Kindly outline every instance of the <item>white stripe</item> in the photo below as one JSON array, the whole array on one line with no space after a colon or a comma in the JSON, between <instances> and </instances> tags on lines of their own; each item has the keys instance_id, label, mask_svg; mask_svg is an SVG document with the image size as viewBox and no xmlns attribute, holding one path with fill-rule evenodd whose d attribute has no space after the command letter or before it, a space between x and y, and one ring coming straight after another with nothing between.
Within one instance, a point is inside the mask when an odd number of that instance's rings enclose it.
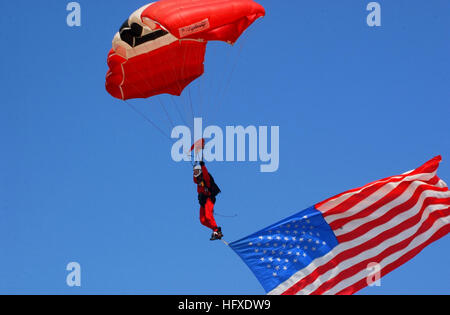
<instances>
[{"instance_id":1,"label":"white stripe","mask_svg":"<svg viewBox=\"0 0 450 315\"><path fill-rule=\"evenodd\" d=\"M320 276L312 283L299 292L299 294L310 294L327 281L335 277L339 273L361 262L378 255L390 247L414 235L418 230L422 224L422 223L426 221L432 212L443 209L448 208L448 205L434 205L427 207L423 213L419 223L408 229L384 241L377 246L362 252L340 263L332 269ZM379 234L367 233L370 235L362 237L367 241L377 236ZM353 242L348 242L345 244L353 244Z\"/></svg>"},{"instance_id":2,"label":"white stripe","mask_svg":"<svg viewBox=\"0 0 450 315\"><path fill-rule=\"evenodd\" d=\"M394 262L415 248L420 246L427 241L440 229L446 225L450 224L450 216L437 220L430 229L427 230L423 233L415 238L406 248L391 255L387 257L380 262L380 265L382 269L386 267L390 264ZM325 293L328 294L336 294L342 290L347 288L363 279L365 279L369 276L369 272L367 270L363 270L355 275L338 283L335 287Z\"/></svg>"},{"instance_id":3,"label":"white stripe","mask_svg":"<svg viewBox=\"0 0 450 315\"><path fill-rule=\"evenodd\" d=\"M335 231L335 236L341 236L352 232L363 225L383 216L390 212L393 208L405 203L411 199L418 189L422 186L426 186L427 184L420 182L413 182L402 194L395 199L390 202L379 208L374 212L368 216L359 219L355 219L351 221L346 224L340 229ZM415 204L419 203L419 204L423 203L424 198L432 196L434 197L445 198L449 197L449 193L445 192L436 191L436 194L427 194L427 191L434 191L426 189L419 196L418 200Z\"/></svg>"},{"instance_id":4,"label":"white stripe","mask_svg":"<svg viewBox=\"0 0 450 315\"><path fill-rule=\"evenodd\" d=\"M351 208L343 213L328 216L325 218L328 224L330 224L336 220L344 218L349 217L362 211L384 197L402 183L404 182L423 181L427 181L431 179L436 175L436 171L432 173L423 173L405 177L405 178L400 181L396 182L389 182L387 183L369 196L362 200ZM317 209L320 211L322 209Z\"/></svg>"},{"instance_id":5,"label":"white stripe","mask_svg":"<svg viewBox=\"0 0 450 315\"><path fill-rule=\"evenodd\" d=\"M122 99L123 101L125 98L123 89L123 85L125 80L125 75L123 63L121 63L122 79L121 84L120 82L119 88L121 93Z\"/></svg>"},{"instance_id":6,"label":"white stripe","mask_svg":"<svg viewBox=\"0 0 450 315\"><path fill-rule=\"evenodd\" d=\"M317 209L324 213L325 213L331 209L342 203L348 199L352 196L359 193L364 190L375 185L380 183L384 183L392 181L394 179L398 179L402 177L403 176L395 176L384 180L380 180L367 185L362 187L358 190L352 192L346 193L321 205L319 209Z\"/></svg>"},{"instance_id":7,"label":"white stripe","mask_svg":"<svg viewBox=\"0 0 450 315\"><path fill-rule=\"evenodd\" d=\"M287 280L268 294L280 294L305 277L309 275L320 266L327 264L331 260L336 256L341 253L347 250L355 247L360 245L364 243L369 239L375 237L381 233L386 230L386 227L390 228L389 222L385 224L380 226L379 226L362 236L351 241L340 244L327 254L315 260L309 265L296 273ZM445 194L446 197L450 196L450 192L437 192L431 191L431 194L426 196L431 196L435 194ZM408 213L412 213L417 207L417 205L411 209L413 210L408 210ZM427 191L424 191L421 196L424 194L427 194Z\"/></svg>"},{"instance_id":8,"label":"white stripe","mask_svg":"<svg viewBox=\"0 0 450 315\"><path fill-rule=\"evenodd\" d=\"M121 40L119 33L116 33L112 43L113 50L119 55L126 59L130 59L137 56L156 50L162 47L167 46L179 40L176 37L169 33L163 36L151 41L142 44L135 47L132 47L127 43Z\"/></svg>"},{"instance_id":9,"label":"white stripe","mask_svg":"<svg viewBox=\"0 0 450 315\"><path fill-rule=\"evenodd\" d=\"M131 23L135 23L141 25L142 25L142 21L141 16L143 12L144 11L150 6L154 4L155 2L148 4L143 6L137 10L133 12L130 16L128 20L131 25Z\"/></svg>"},{"instance_id":10,"label":"white stripe","mask_svg":"<svg viewBox=\"0 0 450 315\"><path fill-rule=\"evenodd\" d=\"M442 180L440 179L438 183L436 185L437 187L446 188L448 187L446 183Z\"/></svg>"}]
</instances>

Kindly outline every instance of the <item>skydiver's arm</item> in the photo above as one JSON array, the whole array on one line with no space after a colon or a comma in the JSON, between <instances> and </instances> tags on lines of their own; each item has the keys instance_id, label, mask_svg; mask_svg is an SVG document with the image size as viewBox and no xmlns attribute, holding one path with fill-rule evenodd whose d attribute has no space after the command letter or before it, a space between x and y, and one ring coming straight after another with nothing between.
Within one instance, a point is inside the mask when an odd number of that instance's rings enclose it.
<instances>
[{"instance_id":1,"label":"skydiver's arm","mask_svg":"<svg viewBox=\"0 0 450 315\"><path fill-rule=\"evenodd\" d=\"M206 167L204 162L201 162L200 164L202 168L202 170L203 178L205 182L207 187L211 187L211 183L209 173Z\"/></svg>"}]
</instances>

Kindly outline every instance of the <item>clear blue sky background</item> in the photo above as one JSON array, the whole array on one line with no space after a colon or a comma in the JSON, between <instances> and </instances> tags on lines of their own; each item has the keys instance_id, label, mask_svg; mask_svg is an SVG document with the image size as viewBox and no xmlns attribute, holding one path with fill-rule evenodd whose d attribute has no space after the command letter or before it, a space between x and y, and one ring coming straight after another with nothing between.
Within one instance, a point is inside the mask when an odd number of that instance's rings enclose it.
<instances>
[{"instance_id":1,"label":"clear blue sky background","mask_svg":"<svg viewBox=\"0 0 450 315\"><path fill-rule=\"evenodd\" d=\"M69 28L66 24L66 1L18 1L1 1L0 118L0 293L81 294L111 293L164 294L264 294L263 289L242 261L225 244L209 242L209 231L198 223L198 206L189 163L173 163L170 156L170 143L122 102L112 98L104 89L107 56L113 36L128 15L147 1L79 1L82 9L82 27ZM444 159L438 175L450 182L450 40L450 4L449 0L421 1L382 1L382 28L369 28L366 24L366 1L288 1L260 0L267 10L267 17L255 23L246 36L231 50L223 44L212 46L207 56L207 77L217 89L228 70L224 58L238 58L238 64L220 106L213 88L207 90L213 101L201 107L194 94L194 108L209 119L206 123L220 125L279 125L281 134L280 170L272 174L259 173L259 163L213 163L209 165L223 191L217 204L217 211L226 214L239 214L237 218L217 218L230 242L240 238L336 194L378 179L413 169L440 153ZM362 294L420 293L450 293L450 240L448 236L427 248L410 262L383 278L381 287L363 289ZM157 102L150 100L132 102L169 132L170 126ZM66 265L74 260L82 266L82 288L69 288L66 284ZM170 97L161 100L170 104Z\"/></svg>"}]
</instances>

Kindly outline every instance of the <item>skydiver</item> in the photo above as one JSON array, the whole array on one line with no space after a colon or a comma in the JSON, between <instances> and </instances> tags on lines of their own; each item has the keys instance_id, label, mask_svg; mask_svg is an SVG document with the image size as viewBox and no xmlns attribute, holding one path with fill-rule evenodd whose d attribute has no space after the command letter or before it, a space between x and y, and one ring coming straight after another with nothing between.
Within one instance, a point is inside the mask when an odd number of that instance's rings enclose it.
<instances>
[{"instance_id":1,"label":"skydiver","mask_svg":"<svg viewBox=\"0 0 450 315\"><path fill-rule=\"evenodd\" d=\"M217 226L216 222L214 218L214 207L216 200L216 196L221 192L214 179L207 169L203 161L198 164L194 166L194 183L197 184L198 199L200 204L200 220L201 224L211 229L213 232L210 239L211 241L220 240L223 238L222 230L221 227Z\"/></svg>"}]
</instances>

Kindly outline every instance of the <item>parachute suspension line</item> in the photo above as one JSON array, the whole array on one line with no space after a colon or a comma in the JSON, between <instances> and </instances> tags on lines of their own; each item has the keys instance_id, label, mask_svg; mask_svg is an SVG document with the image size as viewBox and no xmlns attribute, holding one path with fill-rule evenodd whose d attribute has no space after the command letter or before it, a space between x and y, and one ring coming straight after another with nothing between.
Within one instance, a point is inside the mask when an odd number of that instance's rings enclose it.
<instances>
[{"instance_id":1,"label":"parachute suspension line","mask_svg":"<svg viewBox=\"0 0 450 315\"><path fill-rule=\"evenodd\" d=\"M213 105L214 97L217 96L220 89L221 84L218 82L221 80L210 77L208 81L209 81L208 87L206 87L207 91L205 94L206 94L206 106L209 106L207 111L211 114L207 116L209 117L207 118L211 118L212 114L215 110L215 106ZM217 49L218 48L213 45L209 45L209 53L213 56L211 57L215 57L214 60L218 56ZM221 62L222 66L226 68L225 69L229 68L228 65L228 60L224 61L226 62ZM214 69L216 73L220 69ZM212 59L214 58L209 58Z\"/></svg>"},{"instance_id":2,"label":"parachute suspension line","mask_svg":"<svg viewBox=\"0 0 450 315\"><path fill-rule=\"evenodd\" d=\"M157 130L157 131L171 142L174 142L172 138L165 132L153 121L149 118L141 111L136 108L136 107L126 100L124 100L127 105L135 112L138 114L146 121ZM136 85L132 84L133 87L138 91L142 98L145 98L145 95ZM148 81L144 78L144 83L145 81L148 86ZM140 76L142 76L140 72L138 72Z\"/></svg>"},{"instance_id":3,"label":"parachute suspension line","mask_svg":"<svg viewBox=\"0 0 450 315\"><path fill-rule=\"evenodd\" d=\"M184 116L181 112L179 108L179 103L175 101L175 99L172 95L170 96L173 103L174 104L180 118L184 124L190 128L192 127L186 122L185 116L186 117L188 117L188 115L186 115L186 106L183 106L183 100L181 100L182 105L184 113ZM173 64L171 67L174 77L177 77L177 72ZM180 91L182 91L182 88L178 80L176 83ZM183 68L182 68L183 70L185 69Z\"/></svg>"},{"instance_id":4,"label":"parachute suspension line","mask_svg":"<svg viewBox=\"0 0 450 315\"><path fill-rule=\"evenodd\" d=\"M128 104L133 110L139 114L154 127L167 138L171 140L171 142L174 142L172 138L171 138L155 123L151 120L144 114L135 107L128 103ZM173 121L170 117L169 113L167 111L164 103L161 99L160 96L157 96L158 103L159 103L163 110L169 123L172 127L173 128L175 127ZM143 76L141 72L137 72L142 80L150 88L153 86L152 81L148 81L145 76ZM137 88L137 86L133 85L139 92L140 93L142 98L145 98L145 96L140 89ZM150 52L145 53L148 55ZM167 84L167 78L166 80L165 78L166 82Z\"/></svg>"},{"instance_id":5,"label":"parachute suspension line","mask_svg":"<svg viewBox=\"0 0 450 315\"><path fill-rule=\"evenodd\" d=\"M202 85L203 87L202 80L203 82L202 77L204 80L204 75L198 79L197 78L198 89L197 87L198 103L198 109L197 111L200 116L201 117L206 121L206 117L202 117L206 114L203 111L203 92Z\"/></svg>"},{"instance_id":6,"label":"parachute suspension line","mask_svg":"<svg viewBox=\"0 0 450 315\"><path fill-rule=\"evenodd\" d=\"M230 215L224 215L217 212L214 212L214 215L219 217L228 218L234 218L238 217L238 214Z\"/></svg>"},{"instance_id":7,"label":"parachute suspension line","mask_svg":"<svg viewBox=\"0 0 450 315\"><path fill-rule=\"evenodd\" d=\"M162 101L159 96L157 98L160 105L165 113L166 116L169 122L173 129L175 128L175 126L166 109Z\"/></svg>"},{"instance_id":8,"label":"parachute suspension line","mask_svg":"<svg viewBox=\"0 0 450 315\"><path fill-rule=\"evenodd\" d=\"M186 126L187 124L179 108L178 104L175 100L175 98L171 95L170 94L170 98L175 107L182 122L183 122Z\"/></svg>"},{"instance_id":9,"label":"parachute suspension line","mask_svg":"<svg viewBox=\"0 0 450 315\"><path fill-rule=\"evenodd\" d=\"M162 128L157 125L156 123L146 116L143 112L139 110L133 105L126 100L124 100L128 106L142 117L156 129L165 137L169 139L172 142L174 142L172 138L165 132L164 132ZM147 81L142 75L141 72L138 72L139 75L143 80L147 86L151 87L153 85ZM133 87L138 91L142 98L145 98L145 95L136 85L132 84ZM160 99L158 98L159 101L165 112L167 113ZM168 118L170 123L171 122L170 118Z\"/></svg>"},{"instance_id":10,"label":"parachute suspension line","mask_svg":"<svg viewBox=\"0 0 450 315\"><path fill-rule=\"evenodd\" d=\"M233 47L229 47L229 53L225 53L225 62L222 62L220 68L223 69L223 74L221 80L210 80L210 91L216 90L216 92L211 92L208 96L208 102L211 104L215 103L214 106L210 106L211 116L217 117L219 111L221 106L226 101L221 99L225 97L226 93L225 93L230 85L231 81L241 55L245 41L248 37L247 33L243 35L244 39L240 41L239 47L237 54L232 53L237 49L233 49ZM213 51L213 55L217 56L216 51ZM213 81L217 83L218 84L213 84ZM229 69L231 71L225 71Z\"/></svg>"},{"instance_id":11,"label":"parachute suspension line","mask_svg":"<svg viewBox=\"0 0 450 315\"><path fill-rule=\"evenodd\" d=\"M225 102L224 97L225 99L226 92L229 88L230 87L233 75L237 67L239 61L241 57L244 46L248 38L248 32L242 37L244 37L240 46L238 50L238 53L234 61L234 63L229 74L228 79L222 89L218 94L218 98L219 102L216 109L216 113L219 111L221 107Z\"/></svg>"},{"instance_id":12,"label":"parachute suspension line","mask_svg":"<svg viewBox=\"0 0 450 315\"><path fill-rule=\"evenodd\" d=\"M209 43L206 43L205 47L205 51L203 64L204 68L203 71L203 75L199 78L196 81L198 85L197 87L198 105L198 113L205 123L207 122L207 108L208 104L204 104L207 98L205 95L206 85L207 80L206 79L205 63L206 57L210 47Z\"/></svg>"},{"instance_id":13,"label":"parachute suspension line","mask_svg":"<svg viewBox=\"0 0 450 315\"><path fill-rule=\"evenodd\" d=\"M192 117L192 121L195 122L195 116L194 112L192 99L191 95L191 91L190 87L188 87L188 91L189 101ZM195 138L194 141L196 141Z\"/></svg>"},{"instance_id":14,"label":"parachute suspension line","mask_svg":"<svg viewBox=\"0 0 450 315\"><path fill-rule=\"evenodd\" d=\"M161 99L159 95L155 97L158 101L158 102L162 108L170 125L174 128L174 125L172 119L171 119L169 114L166 109L164 102ZM148 82L146 78L142 76L143 75L139 72L138 72L140 76L148 87L150 88L153 86L152 81ZM166 82L167 84L167 80L166 78ZM143 94L142 92L141 94Z\"/></svg>"},{"instance_id":15,"label":"parachute suspension line","mask_svg":"<svg viewBox=\"0 0 450 315\"><path fill-rule=\"evenodd\" d=\"M192 122L191 120L192 125L190 126L191 130L191 132L192 142L194 143L195 141L193 133L194 133L194 114L192 105L192 101L190 100L190 106L192 118ZM186 64L186 57L188 50L188 48L186 48L183 55L183 65L181 69L182 69L182 77L184 77L185 70ZM188 86L189 98L190 99L190 86ZM179 40L179 41L181 45L181 40Z\"/></svg>"},{"instance_id":16,"label":"parachute suspension line","mask_svg":"<svg viewBox=\"0 0 450 315\"><path fill-rule=\"evenodd\" d=\"M172 138L166 133L155 123L150 119L142 112L139 110L133 105L126 100L123 101L132 109L132 110L138 114L146 121L157 130L157 131L171 142L174 142Z\"/></svg>"}]
</instances>

